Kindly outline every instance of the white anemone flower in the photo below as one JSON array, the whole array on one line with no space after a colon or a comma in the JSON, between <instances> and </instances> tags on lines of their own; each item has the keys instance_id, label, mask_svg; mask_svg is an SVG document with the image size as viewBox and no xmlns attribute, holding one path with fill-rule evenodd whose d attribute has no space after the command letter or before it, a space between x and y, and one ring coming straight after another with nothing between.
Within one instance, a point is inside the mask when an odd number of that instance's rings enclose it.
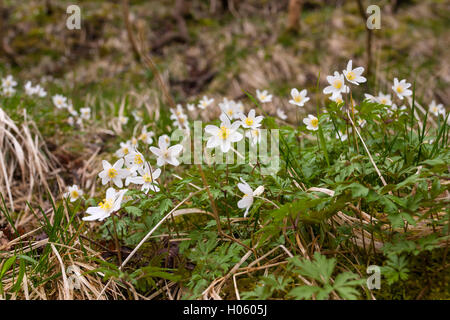
<instances>
[{"instance_id":1,"label":"white anemone flower","mask_svg":"<svg viewBox=\"0 0 450 320\"><path fill-rule=\"evenodd\" d=\"M83 191L80 189L79 189L77 185L73 185L69 187L68 188L68 192L65 193L64 196L65 197L70 199L70 202L73 202L77 200L83 195Z\"/></svg>"},{"instance_id":2,"label":"white anemone flower","mask_svg":"<svg viewBox=\"0 0 450 320\"><path fill-rule=\"evenodd\" d=\"M35 87L33 87L31 82L29 81L27 81L24 87L25 91L25 93L29 96L31 96L37 93L37 91Z\"/></svg>"},{"instance_id":3,"label":"white anemone flower","mask_svg":"<svg viewBox=\"0 0 450 320\"><path fill-rule=\"evenodd\" d=\"M131 112L136 122L141 122L143 119L143 115L142 111L134 110Z\"/></svg>"},{"instance_id":4,"label":"white anemone flower","mask_svg":"<svg viewBox=\"0 0 450 320\"><path fill-rule=\"evenodd\" d=\"M12 97L16 92L16 90L12 87L3 87L2 90L4 96L8 97Z\"/></svg>"},{"instance_id":5,"label":"white anemone flower","mask_svg":"<svg viewBox=\"0 0 450 320\"><path fill-rule=\"evenodd\" d=\"M296 88L292 88L290 93L292 98L289 102L291 104L299 106L299 107L303 107L306 102L310 100L309 96L308 98L307 95L307 90L305 89L299 92Z\"/></svg>"},{"instance_id":6,"label":"white anemone flower","mask_svg":"<svg viewBox=\"0 0 450 320\"><path fill-rule=\"evenodd\" d=\"M83 108L80 108L80 110L81 118L85 120L89 120L91 116L91 108L87 107Z\"/></svg>"},{"instance_id":7,"label":"white anemone flower","mask_svg":"<svg viewBox=\"0 0 450 320\"><path fill-rule=\"evenodd\" d=\"M366 93L363 95L365 96L365 100L369 100L367 101L374 103L379 103L378 98L374 96Z\"/></svg>"},{"instance_id":8,"label":"white anemone flower","mask_svg":"<svg viewBox=\"0 0 450 320\"><path fill-rule=\"evenodd\" d=\"M38 96L41 98L45 97L47 96L47 92L38 84L35 88Z\"/></svg>"},{"instance_id":9,"label":"white anemone flower","mask_svg":"<svg viewBox=\"0 0 450 320\"><path fill-rule=\"evenodd\" d=\"M219 103L219 107L223 113L227 115L230 120L236 119L239 118L240 112L240 110L235 102L226 98L225 99L224 97L223 102Z\"/></svg>"},{"instance_id":10,"label":"white anemone flower","mask_svg":"<svg viewBox=\"0 0 450 320\"><path fill-rule=\"evenodd\" d=\"M133 181L131 180L137 176L137 171L139 167L140 166L134 165L130 166L132 167L127 167L126 170L128 170L128 174L126 178L125 179L124 185L127 186Z\"/></svg>"},{"instance_id":11,"label":"white anemone flower","mask_svg":"<svg viewBox=\"0 0 450 320\"><path fill-rule=\"evenodd\" d=\"M255 129L261 126L261 121L265 118L262 116L255 116L255 110L253 109L251 109L247 116L241 113L239 117L240 117L241 123L244 128L251 129Z\"/></svg>"},{"instance_id":12,"label":"white anemone flower","mask_svg":"<svg viewBox=\"0 0 450 320\"><path fill-rule=\"evenodd\" d=\"M269 94L267 90L265 90L261 91L257 89L256 92L257 97L260 102L263 103L271 102L273 96L270 94Z\"/></svg>"},{"instance_id":13,"label":"white anemone flower","mask_svg":"<svg viewBox=\"0 0 450 320\"><path fill-rule=\"evenodd\" d=\"M287 118L287 116L283 109L279 108L278 108L276 112L277 112L277 116L282 120L286 120Z\"/></svg>"},{"instance_id":14,"label":"white anemone flower","mask_svg":"<svg viewBox=\"0 0 450 320\"><path fill-rule=\"evenodd\" d=\"M129 119L128 117L123 116L119 116L119 118L118 119L120 124L122 125L126 125L128 123Z\"/></svg>"},{"instance_id":15,"label":"white anemone flower","mask_svg":"<svg viewBox=\"0 0 450 320\"><path fill-rule=\"evenodd\" d=\"M255 129L251 129L246 132L246 136L250 141L252 145L255 145L260 143L261 141L261 130L257 128Z\"/></svg>"},{"instance_id":16,"label":"white anemone flower","mask_svg":"<svg viewBox=\"0 0 450 320\"><path fill-rule=\"evenodd\" d=\"M367 123L368 122L364 119L358 119L357 122L359 126L359 127L363 128Z\"/></svg>"},{"instance_id":17,"label":"white anemone flower","mask_svg":"<svg viewBox=\"0 0 450 320\"><path fill-rule=\"evenodd\" d=\"M392 104L391 95L389 94L384 94L381 92L379 92L378 96L376 98L378 103L389 106L393 105Z\"/></svg>"},{"instance_id":18,"label":"white anemone flower","mask_svg":"<svg viewBox=\"0 0 450 320\"><path fill-rule=\"evenodd\" d=\"M343 132L339 130L340 131L336 133L336 138L341 140L342 142L347 140L348 137L346 133L343 133Z\"/></svg>"},{"instance_id":19,"label":"white anemone flower","mask_svg":"<svg viewBox=\"0 0 450 320\"><path fill-rule=\"evenodd\" d=\"M344 104L343 98L341 93L334 95L333 97L333 95L328 98L333 101L338 105L342 104L343 102Z\"/></svg>"},{"instance_id":20,"label":"white anemone flower","mask_svg":"<svg viewBox=\"0 0 450 320\"><path fill-rule=\"evenodd\" d=\"M220 117L221 123L220 127L213 125L207 125L205 128L205 132L211 135L208 140L206 147L209 148L214 148L220 146L222 152L227 153L230 149L232 143L242 140L243 135L237 131L241 124L241 121L235 121L232 125L229 119L224 113Z\"/></svg>"},{"instance_id":21,"label":"white anemone flower","mask_svg":"<svg viewBox=\"0 0 450 320\"><path fill-rule=\"evenodd\" d=\"M8 76L2 79L2 87L5 88L11 89L15 87L17 84L17 83L14 79L12 75L8 75Z\"/></svg>"},{"instance_id":22,"label":"white anemone flower","mask_svg":"<svg viewBox=\"0 0 450 320\"><path fill-rule=\"evenodd\" d=\"M233 103L235 103L237 111L240 113L243 113L245 111L243 103L240 101L237 102L233 101Z\"/></svg>"},{"instance_id":23,"label":"white anemone flower","mask_svg":"<svg viewBox=\"0 0 450 320\"><path fill-rule=\"evenodd\" d=\"M399 111L399 113L403 113L408 108L404 105L403 105L399 107L394 103L393 103L387 111L388 111L388 114L393 114L395 112Z\"/></svg>"},{"instance_id":24,"label":"white anemone flower","mask_svg":"<svg viewBox=\"0 0 450 320\"><path fill-rule=\"evenodd\" d=\"M176 120L180 117L186 117L185 113L184 112L183 108L181 104L177 104L176 107L176 109L170 108L171 115L169 119Z\"/></svg>"},{"instance_id":25,"label":"white anemone flower","mask_svg":"<svg viewBox=\"0 0 450 320\"><path fill-rule=\"evenodd\" d=\"M214 101L214 99L213 98L209 99L208 98L207 96L203 96L203 98L199 101L198 108L203 109L201 110L205 109L211 105Z\"/></svg>"},{"instance_id":26,"label":"white anemone flower","mask_svg":"<svg viewBox=\"0 0 450 320\"><path fill-rule=\"evenodd\" d=\"M108 161L104 160L102 161L103 169L104 170L99 173L99 176L102 180L102 184L104 185L110 181L116 185L117 187L121 188L123 185L122 179L125 179L128 174L129 174L128 170L122 168L124 163L124 159L118 159L112 166Z\"/></svg>"},{"instance_id":27,"label":"white anemone flower","mask_svg":"<svg viewBox=\"0 0 450 320\"><path fill-rule=\"evenodd\" d=\"M78 111L74 108L72 104L68 104L67 107L68 112L73 116L78 117Z\"/></svg>"},{"instance_id":28,"label":"white anemone flower","mask_svg":"<svg viewBox=\"0 0 450 320\"><path fill-rule=\"evenodd\" d=\"M246 217L250 208L253 203L254 199L254 197L259 196L264 192L264 186L259 186L254 192L252 189L248 184L246 181L241 178L240 177L241 182L237 185L240 191L244 193L244 195L241 200L239 200L237 204L239 209L245 209L244 217Z\"/></svg>"},{"instance_id":29,"label":"white anemone flower","mask_svg":"<svg viewBox=\"0 0 450 320\"><path fill-rule=\"evenodd\" d=\"M133 150L133 147L131 146L130 142L126 141L128 142L122 142L120 143L120 147L115 153L115 155L119 158L125 157L127 155Z\"/></svg>"},{"instance_id":30,"label":"white anemone flower","mask_svg":"<svg viewBox=\"0 0 450 320\"><path fill-rule=\"evenodd\" d=\"M185 114L178 116L178 117L175 121L174 119L173 125L178 127L181 130L189 130L188 119L186 115Z\"/></svg>"},{"instance_id":31,"label":"white anemone flower","mask_svg":"<svg viewBox=\"0 0 450 320\"><path fill-rule=\"evenodd\" d=\"M151 146L150 150L157 158L157 165L162 166L166 164L169 164L177 167L180 163L177 158L183 150L183 146L181 144L177 144L170 147L165 138L161 139L161 136L158 141L160 147L158 148Z\"/></svg>"},{"instance_id":32,"label":"white anemone flower","mask_svg":"<svg viewBox=\"0 0 450 320\"><path fill-rule=\"evenodd\" d=\"M400 81L399 82L397 78L394 78L394 85L392 86L392 90L396 93L399 99L403 100L404 97L412 95L412 91L408 89L411 85L411 84L406 82L406 79L403 79Z\"/></svg>"},{"instance_id":33,"label":"white anemone flower","mask_svg":"<svg viewBox=\"0 0 450 320\"><path fill-rule=\"evenodd\" d=\"M137 176L130 179L132 183L142 185L142 186L141 190L145 192L147 194L150 189L154 192L159 192L160 190L156 181L159 177L161 173L161 169L157 168L156 170L152 170L150 166L147 164L142 168L138 168L138 173L139 171L140 176Z\"/></svg>"},{"instance_id":34,"label":"white anemone flower","mask_svg":"<svg viewBox=\"0 0 450 320\"><path fill-rule=\"evenodd\" d=\"M146 127L144 127L141 132L141 133L138 138L138 140L142 141L147 144L151 144L153 143L153 139L152 137L154 136L154 132L150 131L147 131Z\"/></svg>"},{"instance_id":35,"label":"white anemone flower","mask_svg":"<svg viewBox=\"0 0 450 320\"><path fill-rule=\"evenodd\" d=\"M144 166L146 160L145 159L142 153L139 152L135 150L131 150L124 158L126 166L129 168L130 168L135 165L139 168Z\"/></svg>"},{"instance_id":36,"label":"white anemone flower","mask_svg":"<svg viewBox=\"0 0 450 320\"><path fill-rule=\"evenodd\" d=\"M53 104L59 109L66 108L68 107L67 100L67 98L61 95L56 95L52 97Z\"/></svg>"},{"instance_id":37,"label":"white anemone flower","mask_svg":"<svg viewBox=\"0 0 450 320\"><path fill-rule=\"evenodd\" d=\"M349 92L349 87L345 84L344 79L344 75L339 73L335 71L333 76L330 75L326 77L328 82L331 85L324 88L323 93L328 94L332 94L333 98L340 94Z\"/></svg>"},{"instance_id":38,"label":"white anemone flower","mask_svg":"<svg viewBox=\"0 0 450 320\"><path fill-rule=\"evenodd\" d=\"M158 145L161 146L165 144L168 148L170 145L170 141L171 141L170 137L166 134L161 135L158 139Z\"/></svg>"},{"instance_id":39,"label":"white anemone flower","mask_svg":"<svg viewBox=\"0 0 450 320\"><path fill-rule=\"evenodd\" d=\"M90 207L85 211L90 216L83 217L82 220L87 221L96 221L94 220L102 221L110 216L114 212L118 211L120 209L124 194L129 190L125 189L117 191L112 187L107 189L105 199L99 203L98 207Z\"/></svg>"},{"instance_id":40,"label":"white anemone flower","mask_svg":"<svg viewBox=\"0 0 450 320\"><path fill-rule=\"evenodd\" d=\"M314 131L318 130L319 125L319 121L318 118L310 114L309 113L308 117L303 119L303 123L307 126L307 129L310 130Z\"/></svg>"},{"instance_id":41,"label":"white anemone flower","mask_svg":"<svg viewBox=\"0 0 450 320\"><path fill-rule=\"evenodd\" d=\"M136 149L138 145L139 140L135 137L133 137L128 141L126 141L130 143L132 147Z\"/></svg>"},{"instance_id":42,"label":"white anemone flower","mask_svg":"<svg viewBox=\"0 0 450 320\"><path fill-rule=\"evenodd\" d=\"M352 69L352 60L349 60L347 66L346 70L343 70L343 73L348 82L353 83L351 84L359 85L359 83L363 83L367 81L367 79L361 75L364 71L364 67L358 67L354 69Z\"/></svg>"},{"instance_id":43,"label":"white anemone flower","mask_svg":"<svg viewBox=\"0 0 450 320\"><path fill-rule=\"evenodd\" d=\"M435 104L437 103L433 100L430 105L429 107L429 111L437 117L440 113L441 114L445 117L445 109L442 104Z\"/></svg>"}]
</instances>

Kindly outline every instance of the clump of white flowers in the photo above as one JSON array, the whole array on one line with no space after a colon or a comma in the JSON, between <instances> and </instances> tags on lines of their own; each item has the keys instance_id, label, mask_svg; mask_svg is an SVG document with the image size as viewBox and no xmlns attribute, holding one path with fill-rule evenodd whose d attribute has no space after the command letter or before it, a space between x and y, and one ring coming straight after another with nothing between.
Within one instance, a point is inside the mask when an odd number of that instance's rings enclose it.
<instances>
[{"instance_id":1,"label":"clump of white flowers","mask_svg":"<svg viewBox=\"0 0 450 320\"><path fill-rule=\"evenodd\" d=\"M16 91L15 87L17 86L17 82L14 79L12 75L9 75L4 78L2 78L2 85L1 83L2 88L2 92L6 97L10 97L14 95Z\"/></svg>"},{"instance_id":2,"label":"clump of white flowers","mask_svg":"<svg viewBox=\"0 0 450 320\"><path fill-rule=\"evenodd\" d=\"M173 125L177 127L182 130L189 130L188 122L188 118L186 114L184 112L183 107L179 103L174 110L172 107L170 110L171 114L170 119L174 120L173 121Z\"/></svg>"},{"instance_id":3,"label":"clump of white flowers","mask_svg":"<svg viewBox=\"0 0 450 320\"><path fill-rule=\"evenodd\" d=\"M25 89L25 93L30 96L36 95L42 98L46 96L47 94L47 93L38 83L36 86L32 86L32 83L29 81L28 80L24 87Z\"/></svg>"}]
</instances>

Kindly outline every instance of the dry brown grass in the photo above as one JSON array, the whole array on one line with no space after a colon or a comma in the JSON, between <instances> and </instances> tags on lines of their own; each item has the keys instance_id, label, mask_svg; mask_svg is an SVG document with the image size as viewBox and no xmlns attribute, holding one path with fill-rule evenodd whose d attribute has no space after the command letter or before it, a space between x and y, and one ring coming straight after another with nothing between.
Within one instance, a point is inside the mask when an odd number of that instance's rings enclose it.
<instances>
[{"instance_id":1,"label":"dry brown grass","mask_svg":"<svg viewBox=\"0 0 450 320\"><path fill-rule=\"evenodd\" d=\"M39 132L34 121L28 118L24 112L24 120L21 124L17 124L8 116L4 110L0 108L0 192L6 197L11 210L18 209L25 209L25 203L29 202L33 199L42 204L42 200L45 193L53 194L47 181L51 179L56 180L60 192L64 186L64 183L58 174L58 163L55 157L49 152L45 143Z\"/></svg>"}]
</instances>

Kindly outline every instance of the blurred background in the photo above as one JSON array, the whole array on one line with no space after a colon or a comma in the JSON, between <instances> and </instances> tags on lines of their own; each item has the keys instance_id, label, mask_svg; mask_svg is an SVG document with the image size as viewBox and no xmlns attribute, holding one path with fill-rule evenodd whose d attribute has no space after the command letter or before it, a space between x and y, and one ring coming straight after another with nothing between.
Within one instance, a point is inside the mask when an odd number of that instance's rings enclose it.
<instances>
[{"instance_id":1,"label":"blurred background","mask_svg":"<svg viewBox=\"0 0 450 320\"><path fill-rule=\"evenodd\" d=\"M364 93L389 92L394 76L416 83L417 99L427 106L433 99L448 106L450 94L450 66L448 45L450 41L450 1L441 0L399 0L395 1L339 0L184 0L110 1L81 0L77 1L47 0L0 0L0 72L4 75L11 73L25 80L58 83L74 95L101 93L105 95L152 87L158 90L153 73L140 62L136 50L141 50L151 56L164 77L176 102L184 103L196 101L204 95L215 97L219 100L224 96L235 99L245 97L243 90L253 92L257 89L267 89L284 100L275 99L274 107L286 104L291 87L304 88L313 92L320 72L320 88L326 84L325 75L345 69L348 60L353 59L355 65L365 66L370 81L359 88L359 98ZM366 27L366 8L373 3L381 8L381 29L369 31ZM66 26L67 6L77 4L81 10L81 30L69 30ZM308 107L312 109L316 101L312 99ZM124 16L129 16L129 29L125 21Z\"/></svg>"}]
</instances>

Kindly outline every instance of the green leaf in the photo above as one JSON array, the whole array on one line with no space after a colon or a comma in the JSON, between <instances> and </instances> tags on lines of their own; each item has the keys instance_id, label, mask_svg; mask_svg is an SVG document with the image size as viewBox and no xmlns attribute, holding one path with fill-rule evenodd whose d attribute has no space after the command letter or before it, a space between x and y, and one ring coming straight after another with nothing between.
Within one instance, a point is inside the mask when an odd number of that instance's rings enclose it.
<instances>
[{"instance_id":1,"label":"green leaf","mask_svg":"<svg viewBox=\"0 0 450 320\"><path fill-rule=\"evenodd\" d=\"M133 215L134 216L140 217L142 214L142 210L140 208L133 206L128 206L126 207L125 208L125 209L128 213Z\"/></svg>"},{"instance_id":2,"label":"green leaf","mask_svg":"<svg viewBox=\"0 0 450 320\"><path fill-rule=\"evenodd\" d=\"M320 287L314 286L300 286L291 290L288 294L290 296L298 300L310 300L314 294L317 294L321 289Z\"/></svg>"}]
</instances>

